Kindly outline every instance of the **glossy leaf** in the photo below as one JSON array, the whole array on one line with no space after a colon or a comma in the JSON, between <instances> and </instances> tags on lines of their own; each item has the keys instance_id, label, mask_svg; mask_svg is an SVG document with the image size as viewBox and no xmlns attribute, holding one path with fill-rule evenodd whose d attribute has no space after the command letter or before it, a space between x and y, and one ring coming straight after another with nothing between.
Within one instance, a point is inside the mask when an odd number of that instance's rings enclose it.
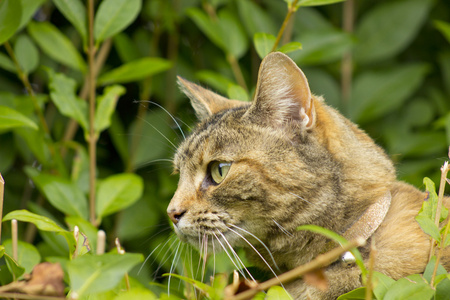
<instances>
[{"instance_id":1,"label":"glossy leaf","mask_svg":"<svg viewBox=\"0 0 450 300\"><path fill-rule=\"evenodd\" d=\"M4 256L3 256L6 262L6 264L9 270L13 276L14 280L16 280L20 278L24 273L25 272L25 268L24 268L17 263L13 258L13 257L5 253Z\"/></svg>"},{"instance_id":2,"label":"glossy leaf","mask_svg":"<svg viewBox=\"0 0 450 300\"><path fill-rule=\"evenodd\" d=\"M218 12L219 24L221 31L221 39L223 40L224 46L223 50L229 55L231 55L238 59L242 57L248 49L248 41L243 27L242 26L240 21L232 11L225 9L223 9Z\"/></svg>"},{"instance_id":3,"label":"glossy leaf","mask_svg":"<svg viewBox=\"0 0 450 300\"><path fill-rule=\"evenodd\" d=\"M23 71L28 74L34 71L38 67L39 63L39 54L38 50L32 40L28 36L24 35L17 36L17 38L14 49L15 54L18 61Z\"/></svg>"},{"instance_id":4,"label":"glossy leaf","mask_svg":"<svg viewBox=\"0 0 450 300\"><path fill-rule=\"evenodd\" d=\"M419 215L415 217L415 219L419 224L421 228L425 233L429 235L437 241L440 242L441 238L439 229L432 220L424 216Z\"/></svg>"},{"instance_id":5,"label":"glossy leaf","mask_svg":"<svg viewBox=\"0 0 450 300\"><path fill-rule=\"evenodd\" d=\"M246 30L249 37L254 37L255 33L262 32L274 35L277 34L277 27L274 22L273 18L270 16L269 12L263 9L258 5L252 1L248 0L239 0L237 2L239 15L242 22Z\"/></svg>"},{"instance_id":6,"label":"glossy leaf","mask_svg":"<svg viewBox=\"0 0 450 300\"><path fill-rule=\"evenodd\" d=\"M2 0L0 3L0 45L9 40L10 37L15 33L19 26L22 14L22 7L20 1L16 0Z\"/></svg>"},{"instance_id":7,"label":"glossy leaf","mask_svg":"<svg viewBox=\"0 0 450 300\"><path fill-rule=\"evenodd\" d=\"M18 31L25 27L31 19L41 5L47 1L48 0L15 0L21 2L22 10L20 25L19 26Z\"/></svg>"},{"instance_id":8,"label":"glossy leaf","mask_svg":"<svg viewBox=\"0 0 450 300\"><path fill-rule=\"evenodd\" d=\"M279 286L272 286L267 292L267 296L264 298L267 300L293 300L293 299L290 295L283 287Z\"/></svg>"},{"instance_id":9,"label":"glossy leaf","mask_svg":"<svg viewBox=\"0 0 450 300\"><path fill-rule=\"evenodd\" d=\"M78 257L67 264L68 273L70 280L72 290L76 292L81 297L88 294L97 293L109 290L113 288L121 281L125 274L135 265L143 261L143 256L140 254L134 254L126 253L122 255L120 254L109 253L102 255L84 255Z\"/></svg>"},{"instance_id":10,"label":"glossy leaf","mask_svg":"<svg viewBox=\"0 0 450 300\"><path fill-rule=\"evenodd\" d=\"M75 120L87 131L88 129L88 110L86 101L83 100L77 97L76 92L76 82L72 79L61 73L54 73L50 72L50 82L49 86L50 90L50 97L57 107L60 113Z\"/></svg>"},{"instance_id":11,"label":"glossy leaf","mask_svg":"<svg viewBox=\"0 0 450 300\"><path fill-rule=\"evenodd\" d=\"M297 39L301 40L302 46L302 51L295 52L290 55L297 64L302 66L306 64L318 64L329 63L340 60L343 54L350 49L353 44L353 39L349 34L333 29L326 29L322 30L318 30L308 31L301 35Z\"/></svg>"},{"instance_id":12,"label":"glossy leaf","mask_svg":"<svg viewBox=\"0 0 450 300\"><path fill-rule=\"evenodd\" d=\"M376 299L383 299L386 292L389 290L390 286L395 283L395 280L379 272L374 271L373 274L373 292L376 297Z\"/></svg>"},{"instance_id":13,"label":"glossy leaf","mask_svg":"<svg viewBox=\"0 0 450 300\"><path fill-rule=\"evenodd\" d=\"M88 214L87 203L87 199L79 188L72 182L62 177L43 173L38 173L35 169L27 168L26 172L41 191L53 206L62 212L70 216L78 216L86 219Z\"/></svg>"},{"instance_id":14,"label":"glossy leaf","mask_svg":"<svg viewBox=\"0 0 450 300\"><path fill-rule=\"evenodd\" d=\"M366 71L355 78L350 101L349 113L352 119L358 123L369 122L394 110L401 106L407 99L420 85L429 69L427 65L421 64L404 65L391 69L379 71Z\"/></svg>"},{"instance_id":15,"label":"glossy leaf","mask_svg":"<svg viewBox=\"0 0 450 300\"><path fill-rule=\"evenodd\" d=\"M427 19L428 13L432 6L433 0L404 0L402 1L389 1L377 6L366 14L358 24L355 34L358 39L358 43L354 51L354 57L357 62L361 63L365 63L381 61L397 54L404 50L411 42L418 32L422 25Z\"/></svg>"},{"instance_id":16,"label":"glossy leaf","mask_svg":"<svg viewBox=\"0 0 450 300\"><path fill-rule=\"evenodd\" d=\"M438 20L434 21L434 26L442 33L449 43L450 43L450 23Z\"/></svg>"},{"instance_id":17,"label":"glossy leaf","mask_svg":"<svg viewBox=\"0 0 450 300\"><path fill-rule=\"evenodd\" d=\"M337 300L364 300L366 299L365 295L366 291L366 288L365 287L361 287L349 292L342 295L337 298Z\"/></svg>"},{"instance_id":18,"label":"glossy leaf","mask_svg":"<svg viewBox=\"0 0 450 300\"><path fill-rule=\"evenodd\" d=\"M274 45L276 40L276 37L270 34L266 33L256 33L253 38L254 45L257 52L260 58L262 59L270 52Z\"/></svg>"},{"instance_id":19,"label":"glossy leaf","mask_svg":"<svg viewBox=\"0 0 450 300\"><path fill-rule=\"evenodd\" d=\"M137 17L142 5L142 0L105 0L100 3L95 16L94 27L94 33L96 44L116 34L125 28Z\"/></svg>"},{"instance_id":20,"label":"glossy leaf","mask_svg":"<svg viewBox=\"0 0 450 300\"><path fill-rule=\"evenodd\" d=\"M98 186L96 212L98 217L103 217L125 208L137 201L142 196L143 188L143 179L137 175L129 173L124 173L111 176L102 181Z\"/></svg>"},{"instance_id":21,"label":"glossy leaf","mask_svg":"<svg viewBox=\"0 0 450 300\"><path fill-rule=\"evenodd\" d=\"M62 64L72 68L83 72L87 69L84 61L80 54L69 39L52 24L47 22L30 22L28 26L28 31L31 36L39 46L49 57Z\"/></svg>"},{"instance_id":22,"label":"glossy leaf","mask_svg":"<svg viewBox=\"0 0 450 300\"><path fill-rule=\"evenodd\" d=\"M41 256L37 248L33 245L20 240L17 240L17 261L18 265L19 265L25 269L25 273L30 273L37 264L41 262ZM6 253L13 257L12 250L12 240L8 240L4 241L3 245L4 245Z\"/></svg>"},{"instance_id":23,"label":"glossy leaf","mask_svg":"<svg viewBox=\"0 0 450 300\"><path fill-rule=\"evenodd\" d=\"M96 134L98 134L109 127L111 122L111 117L116 107L117 102L119 97L125 93L125 88L119 85L113 85L115 86L110 86L106 88L102 96L98 97L97 102L97 106L95 114L95 122L94 126Z\"/></svg>"},{"instance_id":24,"label":"glossy leaf","mask_svg":"<svg viewBox=\"0 0 450 300\"><path fill-rule=\"evenodd\" d=\"M402 278L395 282L385 294L384 300L403 299L431 299L435 291L430 287L430 285L423 280L420 275L413 275L406 278Z\"/></svg>"},{"instance_id":25,"label":"glossy leaf","mask_svg":"<svg viewBox=\"0 0 450 300\"><path fill-rule=\"evenodd\" d=\"M0 53L0 68L1 68L10 72L15 73L17 72L16 67L11 59L6 55L2 53Z\"/></svg>"},{"instance_id":26,"label":"glossy leaf","mask_svg":"<svg viewBox=\"0 0 450 300\"><path fill-rule=\"evenodd\" d=\"M241 86L234 84L233 84L228 87L228 91L227 91L229 100L230 99L233 99L243 101L249 101L249 97L247 93Z\"/></svg>"},{"instance_id":27,"label":"glossy leaf","mask_svg":"<svg viewBox=\"0 0 450 300\"><path fill-rule=\"evenodd\" d=\"M15 219L19 221L32 223L39 229L44 231L48 231L60 233L63 232L68 232L62 228L58 225L52 220L46 217L32 213L26 210L17 210L9 213L3 218L3 222Z\"/></svg>"},{"instance_id":28,"label":"glossy leaf","mask_svg":"<svg viewBox=\"0 0 450 300\"><path fill-rule=\"evenodd\" d=\"M98 79L98 84L103 85L115 83L125 83L140 80L145 78L167 70L172 67L172 63L165 59L157 57L146 57L125 64L102 75Z\"/></svg>"},{"instance_id":29,"label":"glossy leaf","mask_svg":"<svg viewBox=\"0 0 450 300\"><path fill-rule=\"evenodd\" d=\"M283 52L284 53L288 53L300 50L302 49L302 44L299 42L290 42L278 48L277 51Z\"/></svg>"},{"instance_id":30,"label":"glossy leaf","mask_svg":"<svg viewBox=\"0 0 450 300\"><path fill-rule=\"evenodd\" d=\"M53 0L53 2L58 9L73 25L80 34L85 44L87 40L87 29L86 8L81 0Z\"/></svg>"},{"instance_id":31,"label":"glossy leaf","mask_svg":"<svg viewBox=\"0 0 450 300\"><path fill-rule=\"evenodd\" d=\"M27 127L37 131L38 126L30 119L21 113L13 109L6 106L0 106L0 130L8 130L19 127Z\"/></svg>"},{"instance_id":32,"label":"glossy leaf","mask_svg":"<svg viewBox=\"0 0 450 300\"><path fill-rule=\"evenodd\" d=\"M298 7L303 6L319 6L324 5L337 3L345 1L346 0L300 0L297 5Z\"/></svg>"}]
</instances>

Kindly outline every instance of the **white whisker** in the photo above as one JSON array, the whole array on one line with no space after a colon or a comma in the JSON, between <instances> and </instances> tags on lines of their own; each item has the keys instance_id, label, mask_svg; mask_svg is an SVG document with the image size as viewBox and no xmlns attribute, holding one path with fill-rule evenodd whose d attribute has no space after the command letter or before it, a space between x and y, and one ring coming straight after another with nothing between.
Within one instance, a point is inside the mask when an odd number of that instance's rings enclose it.
<instances>
[{"instance_id":1,"label":"white whisker","mask_svg":"<svg viewBox=\"0 0 450 300\"><path fill-rule=\"evenodd\" d=\"M172 114L169 112L162 106L155 102L146 100L142 100L139 102L147 102L156 106L160 108L166 112L171 118L175 123L180 131L184 139L186 139L185 135L181 127Z\"/></svg>"},{"instance_id":2,"label":"white whisker","mask_svg":"<svg viewBox=\"0 0 450 300\"><path fill-rule=\"evenodd\" d=\"M241 259L239 257L236 252L226 238L223 233L221 233L218 229L217 231L222 237L224 241L225 241L233 255L235 257L242 267L247 273L251 279L252 279L255 283L256 281L248 270L245 266Z\"/></svg>"},{"instance_id":3,"label":"white whisker","mask_svg":"<svg viewBox=\"0 0 450 300\"><path fill-rule=\"evenodd\" d=\"M180 242L177 247L171 267L169 272L168 281L168 295L170 295L170 291L171 275L173 273L177 263L180 257L179 250L180 250L181 242Z\"/></svg>"},{"instance_id":4,"label":"white whisker","mask_svg":"<svg viewBox=\"0 0 450 300\"><path fill-rule=\"evenodd\" d=\"M289 192L290 194L306 202L310 204L312 204L312 203L300 196L291 192Z\"/></svg>"},{"instance_id":5,"label":"white whisker","mask_svg":"<svg viewBox=\"0 0 450 300\"><path fill-rule=\"evenodd\" d=\"M143 118L140 118L141 120L149 125L156 131L167 141L172 145L173 149L177 150L177 146L171 141L159 130L152 124Z\"/></svg>"},{"instance_id":6,"label":"white whisker","mask_svg":"<svg viewBox=\"0 0 450 300\"><path fill-rule=\"evenodd\" d=\"M272 262L273 262L275 267L279 270L279 268L270 250L261 239L260 240L257 236L250 232L244 229L233 224L229 224L233 227L237 229L241 230L246 233L248 234L257 240L267 251L271 258Z\"/></svg>"},{"instance_id":7,"label":"white whisker","mask_svg":"<svg viewBox=\"0 0 450 300\"><path fill-rule=\"evenodd\" d=\"M294 235L288 231L286 229L273 219L272 220L283 233L291 237L295 236Z\"/></svg>"},{"instance_id":8,"label":"white whisker","mask_svg":"<svg viewBox=\"0 0 450 300\"><path fill-rule=\"evenodd\" d=\"M224 251L238 271L243 277L243 278L247 279L246 275L245 274L237 264L232 258L223 244L215 233L213 233L214 236L223 249Z\"/></svg>"}]
</instances>

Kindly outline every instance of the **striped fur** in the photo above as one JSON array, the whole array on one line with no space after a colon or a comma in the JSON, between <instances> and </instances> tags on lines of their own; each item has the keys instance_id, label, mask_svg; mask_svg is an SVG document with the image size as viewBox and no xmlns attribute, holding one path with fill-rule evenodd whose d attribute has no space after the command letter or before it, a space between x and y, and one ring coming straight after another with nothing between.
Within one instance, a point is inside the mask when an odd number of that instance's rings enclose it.
<instances>
[{"instance_id":1,"label":"striped fur","mask_svg":"<svg viewBox=\"0 0 450 300\"><path fill-rule=\"evenodd\" d=\"M220 244L226 238L231 245L245 247L250 260L260 267L284 272L309 261L322 252L327 241L324 237L295 229L302 224L315 224L341 233L360 217L368 207L389 190L393 197L391 207L383 223L372 237L378 249L375 269L396 279L406 275L423 271L429 255L429 239L423 233L414 219L426 195L407 184L396 181L395 170L388 156L365 133L335 110L327 106L321 98L311 95L306 78L298 67L284 54L274 52L265 58L261 66L254 101L250 104L224 98L181 78L180 85L190 98L201 122L193 132L180 146L174 158L175 169L180 175L178 188L168 208L168 213L176 216L174 229L181 239L201 248L200 242L202 236L209 236L209 251L221 249ZM357 267L344 267L336 263L327 268L326 274L330 283L329 291L321 291L298 280L287 286L288 291L297 299L334 299L341 294L360 286L360 273ZM211 161L233 162L223 182L215 185L208 172L208 167ZM266 258L267 264L262 261L259 254L237 234L234 225L242 229L241 234ZM273 256L277 266L270 259L266 249L258 239L265 243ZM443 263L450 267L447 253Z\"/></svg>"}]
</instances>

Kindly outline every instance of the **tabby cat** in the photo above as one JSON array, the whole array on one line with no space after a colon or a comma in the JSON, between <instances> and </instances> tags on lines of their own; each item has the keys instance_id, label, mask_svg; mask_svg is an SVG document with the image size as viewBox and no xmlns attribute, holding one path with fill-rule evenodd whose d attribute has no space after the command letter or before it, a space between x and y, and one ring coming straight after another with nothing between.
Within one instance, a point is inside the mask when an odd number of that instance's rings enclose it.
<instances>
[{"instance_id":1,"label":"tabby cat","mask_svg":"<svg viewBox=\"0 0 450 300\"><path fill-rule=\"evenodd\" d=\"M268 55L261 64L253 103L230 100L179 77L180 86L189 98L201 122L192 133L179 147L174 158L174 166L180 177L177 190L166 211L174 224L174 229L181 240L200 248L207 248L208 253L230 246L245 248L247 256L254 264L277 273L285 272L310 261L329 248L329 240L320 235L295 229L300 225L312 224L324 227L344 235L352 228L354 235L366 231L365 239L373 241L377 249L375 269L395 279L411 274L423 272L430 253L430 239L422 231L414 219L427 195L406 183L397 181L393 163L381 148L377 146L369 136L318 97L311 94L307 80L302 72L288 56L276 52ZM338 260L325 269L330 288L324 291L306 284L300 279L285 285L288 292L296 299L334 299L344 293L361 286L361 272L355 264L344 264ZM447 251L443 259L443 265L450 268L450 252ZM366 261L369 255L369 245L359 249Z\"/></svg>"}]
</instances>

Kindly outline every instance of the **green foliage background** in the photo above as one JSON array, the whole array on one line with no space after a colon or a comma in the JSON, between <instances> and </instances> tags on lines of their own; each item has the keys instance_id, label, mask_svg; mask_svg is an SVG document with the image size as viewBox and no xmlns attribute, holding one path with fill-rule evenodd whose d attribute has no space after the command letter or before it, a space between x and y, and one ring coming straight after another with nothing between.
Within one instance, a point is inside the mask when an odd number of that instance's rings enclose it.
<instances>
[{"instance_id":1,"label":"green foliage background","mask_svg":"<svg viewBox=\"0 0 450 300\"><path fill-rule=\"evenodd\" d=\"M83 256L86 262L71 259L73 242L70 232L76 224L87 236L96 250L96 229L102 228L107 234L107 250L114 249L114 240L117 236L127 252L144 254L121 259L111 254L121 272L104 267L117 277L116 284L131 267L132 281L147 295L149 288L157 295L166 290L167 279L161 279L160 274L171 270L172 258L164 255L174 244L165 211L177 184L177 176L171 176L171 158L177 145L196 121L186 97L180 94L176 85L176 75L199 82L228 97L243 100L251 99L261 58L271 47L287 13L287 0L111 0L95 1L94 29L97 71L97 110L94 123L97 151L96 175L97 179L95 220L90 223L88 138L90 127L88 109L88 39L86 3L80 0L0 0L0 93L0 172L5 180L4 215L10 212L19 220L20 249L35 259L18 262L28 272L40 261L57 261L62 263L69 275L68 286L87 295L121 289L115 285L100 290L84 285L79 276L89 276L90 270L78 271L81 265L100 262L99 256ZM367 1L356 0L350 4L339 3L322 6L300 6L287 27L280 45L304 71L315 94L323 95L328 103L357 123L385 148L397 165L399 178L421 187L423 176L439 179L439 168L446 157L450 140L450 3L446 1L420 0L389 0ZM350 9L354 11L353 32L341 29ZM8 268L0 268L0 284L7 284L13 279ZM10 222L4 222L2 242L10 238ZM299 1L305 5L332 1ZM138 274L143 260L153 252ZM226 263L219 269L228 270L233 268ZM35 95L25 86L28 81ZM154 282L163 282L162 289Z\"/></svg>"}]
</instances>

